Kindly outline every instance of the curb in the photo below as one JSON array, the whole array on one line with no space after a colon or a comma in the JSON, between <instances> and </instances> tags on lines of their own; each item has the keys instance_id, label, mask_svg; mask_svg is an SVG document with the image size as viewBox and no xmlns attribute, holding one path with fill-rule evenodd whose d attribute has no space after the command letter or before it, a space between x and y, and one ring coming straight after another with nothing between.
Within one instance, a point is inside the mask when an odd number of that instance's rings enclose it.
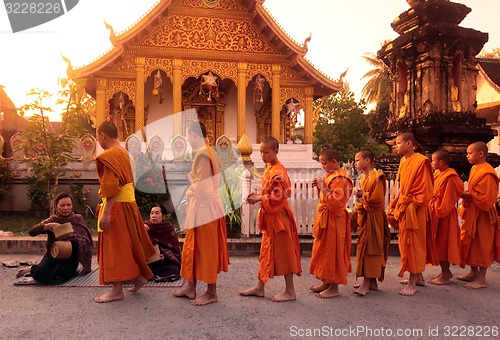
<instances>
[{"instance_id":1,"label":"curb","mask_svg":"<svg viewBox=\"0 0 500 340\"><path fill-rule=\"evenodd\" d=\"M4 237L0 238L0 254L44 254L46 251L46 237L31 237L22 236L18 237ZM230 256L255 256L259 255L261 240L260 238L252 238L248 239L228 239L228 250ZM301 254L303 256L311 256L313 243L313 239L309 238L299 238ZM397 240L391 240L389 251L389 256L399 256L399 252ZM351 256L355 256L357 240L353 238L351 246ZM97 248L97 238L94 236L94 256ZM184 239L179 239L182 248Z\"/></svg>"}]
</instances>

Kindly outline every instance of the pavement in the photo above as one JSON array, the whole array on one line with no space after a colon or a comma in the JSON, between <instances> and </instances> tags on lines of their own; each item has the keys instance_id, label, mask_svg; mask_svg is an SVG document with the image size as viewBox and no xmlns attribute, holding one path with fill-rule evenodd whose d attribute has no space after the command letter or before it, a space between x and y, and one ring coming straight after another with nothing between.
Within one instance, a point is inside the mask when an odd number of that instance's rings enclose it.
<instances>
[{"instance_id":1,"label":"pavement","mask_svg":"<svg viewBox=\"0 0 500 340\"><path fill-rule=\"evenodd\" d=\"M0 267L0 339L239 339L340 338L398 338L439 339L456 337L469 338L481 337L499 338L500 265L495 263L488 271L487 278L489 285L486 289L470 290L463 287L463 282L453 278L449 285L435 286L428 284L411 297L402 297L398 293L402 287L397 276L399 269L399 256L389 256L385 281L380 284L380 291L370 291L364 298L353 293L353 285L356 281L353 273L348 275L349 284L340 288L340 296L330 299L318 299L307 287L319 282L308 273L310 257L302 256L303 275L294 278L297 301L276 303L264 298L239 296L238 291L254 285L257 279L258 258L254 256L231 256L229 272L220 274L218 284L218 302L205 306L193 307L186 298L177 298L171 295L172 288L145 288L134 294L126 293L125 300L104 304L97 304L92 299L108 288L84 288L37 286L13 286L17 268ZM42 255L12 253L0 255L0 262L13 261L40 260ZM284 290L284 280L277 276L266 285L266 297ZM427 279L439 273L439 267L427 268L423 276ZM452 266L454 274L463 274L465 270ZM207 285L200 283L198 293L202 293ZM355 265L355 257L350 259Z\"/></svg>"}]
</instances>

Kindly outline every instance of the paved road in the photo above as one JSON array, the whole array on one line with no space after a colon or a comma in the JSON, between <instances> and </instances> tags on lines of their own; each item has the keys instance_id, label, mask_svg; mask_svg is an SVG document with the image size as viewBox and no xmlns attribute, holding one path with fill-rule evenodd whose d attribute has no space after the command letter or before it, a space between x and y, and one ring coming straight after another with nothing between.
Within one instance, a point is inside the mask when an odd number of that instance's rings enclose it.
<instances>
[{"instance_id":1,"label":"paved road","mask_svg":"<svg viewBox=\"0 0 500 340\"><path fill-rule=\"evenodd\" d=\"M17 269L0 266L0 339L239 339L288 339L317 334L314 338L356 336L362 338L377 338L390 335L394 338L443 338L462 333L469 338L473 335L494 335L500 325L498 318L500 298L500 265L496 264L489 270L487 278L490 284L488 288L474 291L465 289L460 281L454 280L447 286L425 286L414 297L403 297L398 295L401 286L396 275L399 269L399 257L390 257L386 278L379 292L370 292L365 298L353 294L354 275L349 276L349 285L341 288L341 297L323 300L314 297L307 288L317 280L307 273L295 280L298 298L295 302L275 303L267 299L242 297L237 294L239 289L248 287L256 282L257 257L231 257L230 272L220 275L218 303L200 307L192 307L187 300L171 296L171 288L147 288L134 295L126 294L125 300L107 304L93 303L93 297L103 292L103 288L68 288L12 285ZM280 277L270 281L265 295L281 292L284 280ZM0 255L0 262L12 260L40 259L38 255ZM440 268L430 268L424 274L427 279L438 272ZM310 258L302 258L304 273L308 270ZM464 273L460 268L452 268L455 273Z\"/></svg>"}]
</instances>

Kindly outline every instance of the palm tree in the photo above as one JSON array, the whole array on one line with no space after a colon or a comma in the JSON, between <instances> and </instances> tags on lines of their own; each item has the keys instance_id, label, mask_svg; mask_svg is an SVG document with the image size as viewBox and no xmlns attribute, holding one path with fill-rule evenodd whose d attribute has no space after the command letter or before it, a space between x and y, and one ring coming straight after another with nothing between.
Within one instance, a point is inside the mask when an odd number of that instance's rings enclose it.
<instances>
[{"instance_id":1,"label":"palm tree","mask_svg":"<svg viewBox=\"0 0 500 340\"><path fill-rule=\"evenodd\" d=\"M361 91L361 95L367 104L373 103L382 100L389 100L391 91L389 67L373 53L367 52L362 57L365 61L374 67L364 75L361 79L369 79Z\"/></svg>"}]
</instances>

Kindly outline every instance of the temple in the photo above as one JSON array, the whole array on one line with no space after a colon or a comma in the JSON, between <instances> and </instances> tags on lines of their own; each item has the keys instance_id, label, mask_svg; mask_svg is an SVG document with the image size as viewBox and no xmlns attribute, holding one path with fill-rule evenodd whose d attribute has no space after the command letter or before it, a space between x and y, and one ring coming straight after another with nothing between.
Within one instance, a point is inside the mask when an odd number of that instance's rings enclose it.
<instances>
[{"instance_id":1,"label":"temple","mask_svg":"<svg viewBox=\"0 0 500 340\"><path fill-rule=\"evenodd\" d=\"M308 50L307 44L311 37L299 44L287 35L263 5L264 0L160 0L135 23L123 32L115 33L111 25L107 24L113 48L96 60L85 66L73 68L68 60L68 77L87 79L87 90L97 101L96 124L110 119L119 127L119 138L123 141L136 132L141 132L144 140L158 131L144 133L144 128L159 120L168 122L169 132L162 131L164 140L168 142L178 135L184 135L190 120L198 119L207 126L208 137L212 143L224 135L238 142L245 134L250 143L259 143L265 136L273 136L283 143L290 143L298 114L304 114L304 144L311 144L315 123L313 100L338 92L342 86L342 79L334 81L316 69L305 57Z\"/></svg>"}]
</instances>

